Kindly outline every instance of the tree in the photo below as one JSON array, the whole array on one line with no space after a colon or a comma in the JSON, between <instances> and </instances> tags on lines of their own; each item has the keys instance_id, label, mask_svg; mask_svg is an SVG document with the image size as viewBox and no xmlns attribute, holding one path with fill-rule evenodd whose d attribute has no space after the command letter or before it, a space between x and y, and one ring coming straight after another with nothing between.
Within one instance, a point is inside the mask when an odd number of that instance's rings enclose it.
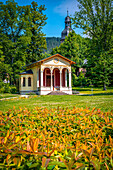
<instances>
[{"instance_id":1,"label":"tree","mask_svg":"<svg viewBox=\"0 0 113 170\"><path fill-rule=\"evenodd\" d=\"M79 48L79 47L76 40L77 40L78 37L77 36L73 30L72 33L71 31L67 37L66 37L64 42L60 44L60 46L53 49L51 53L51 54L55 54L58 53L69 59L77 62L77 66L79 63L79 57L77 55ZM72 72L76 74L76 65L74 64L72 68ZM75 78L73 75L73 82L75 82L74 79Z\"/></svg>"},{"instance_id":2,"label":"tree","mask_svg":"<svg viewBox=\"0 0 113 170\"><path fill-rule=\"evenodd\" d=\"M10 67L11 72L10 73L10 84L15 84L16 82L16 78L18 77L18 73L23 69L21 68L27 64L25 63L29 63L32 62L37 59L40 59L41 55L41 53L46 44L45 41L46 41L44 35L41 30L42 30L42 28L45 24L46 16L41 12L46 9L42 6L38 7L37 3L33 2L32 1L32 6L20 6L13 0L9 0L5 2L7 3L6 4L0 3L0 45L2 46L2 50L4 58L3 62L5 63L3 64L8 64Z\"/></svg>"},{"instance_id":3,"label":"tree","mask_svg":"<svg viewBox=\"0 0 113 170\"><path fill-rule=\"evenodd\" d=\"M58 53L76 62L76 66L79 67L81 67L83 65L85 57L85 52L87 48L86 43L86 42L85 38L83 38L79 35L77 35L73 30L72 33L71 31L67 37L66 37L64 42L60 44L60 46L53 49L51 53L51 54L55 54Z\"/></svg>"},{"instance_id":4,"label":"tree","mask_svg":"<svg viewBox=\"0 0 113 170\"><path fill-rule=\"evenodd\" d=\"M100 84L103 84L104 90L106 90L106 86L109 82L109 75L110 75L112 71L111 66L113 62L113 53L111 53L111 51L113 43L113 30L112 32L113 26L113 22L112 18L113 14L112 5L112 0L78 0L79 4L79 9L80 11L75 13L75 17L73 18L73 22L75 26L75 27L79 27L83 29L85 34L86 34L90 37L91 41L87 64L89 73L91 78L93 77L93 82L95 81L99 81Z\"/></svg>"},{"instance_id":5,"label":"tree","mask_svg":"<svg viewBox=\"0 0 113 170\"><path fill-rule=\"evenodd\" d=\"M76 83L74 74L76 74L79 68L82 67L83 67L84 63L85 55L85 53L87 49L87 42L85 38L83 38L79 35L78 35L73 31L69 33L67 37L66 37L64 42L63 43L62 42L60 46L53 49L51 53L51 54L55 54L58 53L66 57L71 60L76 62L77 63L72 66L73 78L73 86L74 84L75 81Z\"/></svg>"},{"instance_id":6,"label":"tree","mask_svg":"<svg viewBox=\"0 0 113 170\"><path fill-rule=\"evenodd\" d=\"M42 56L41 55L44 49L46 49L46 40L45 35L42 31L43 26L46 24L47 16L43 14L43 10L44 11L46 10L44 4L42 7L42 5L38 7L38 6L37 2L32 1L31 5L24 7L24 16L25 24L24 22L25 26L24 25L25 29L25 35L30 37L31 39L30 43L28 44L27 51L27 63L34 62L37 60L41 59Z\"/></svg>"},{"instance_id":7,"label":"tree","mask_svg":"<svg viewBox=\"0 0 113 170\"><path fill-rule=\"evenodd\" d=\"M4 61L5 56L3 54L2 48L4 47L0 46L0 82L4 82L3 81L6 77L6 76L11 74L11 69L9 65L10 64L5 64Z\"/></svg>"},{"instance_id":8,"label":"tree","mask_svg":"<svg viewBox=\"0 0 113 170\"><path fill-rule=\"evenodd\" d=\"M24 53L21 52L19 46L19 42L22 36L23 36L22 33L23 29L24 21L22 18L22 7L18 6L18 4L12 0L13 1L6 1L6 4L1 3L0 6L0 32L1 30L0 39L0 43L3 47L3 55L5 56L4 59L4 63L9 65L10 67L11 72L9 76L10 76L10 84L15 84L16 82L16 73L20 72L21 66L25 65L25 58ZM21 53L21 58L19 54L19 53ZM17 63L21 63L22 64L17 64ZM15 69L18 68L17 70Z\"/></svg>"},{"instance_id":9,"label":"tree","mask_svg":"<svg viewBox=\"0 0 113 170\"><path fill-rule=\"evenodd\" d=\"M58 46L59 48L60 44L60 39L62 38L58 37L46 37L47 47L47 53L51 53L52 49Z\"/></svg>"}]
</instances>

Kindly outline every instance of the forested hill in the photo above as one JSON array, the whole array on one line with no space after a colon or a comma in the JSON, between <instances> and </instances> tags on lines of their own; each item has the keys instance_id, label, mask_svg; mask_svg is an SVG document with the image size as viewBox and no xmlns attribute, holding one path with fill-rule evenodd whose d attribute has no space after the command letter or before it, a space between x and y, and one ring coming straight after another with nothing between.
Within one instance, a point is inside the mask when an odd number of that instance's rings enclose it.
<instances>
[{"instance_id":1,"label":"forested hill","mask_svg":"<svg viewBox=\"0 0 113 170\"><path fill-rule=\"evenodd\" d=\"M55 47L60 45L60 37L46 37L47 47L47 53L50 53L52 50L52 48L56 48Z\"/></svg>"}]
</instances>

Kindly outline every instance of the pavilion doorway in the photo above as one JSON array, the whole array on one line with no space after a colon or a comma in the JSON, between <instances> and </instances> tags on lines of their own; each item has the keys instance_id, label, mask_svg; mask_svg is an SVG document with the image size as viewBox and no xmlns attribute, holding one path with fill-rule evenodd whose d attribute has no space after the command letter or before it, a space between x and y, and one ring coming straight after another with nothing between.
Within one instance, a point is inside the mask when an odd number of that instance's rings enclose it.
<instances>
[{"instance_id":1,"label":"pavilion doorway","mask_svg":"<svg viewBox=\"0 0 113 170\"><path fill-rule=\"evenodd\" d=\"M46 87L51 87L51 70L49 68L45 68L43 74L43 86Z\"/></svg>"},{"instance_id":2,"label":"pavilion doorway","mask_svg":"<svg viewBox=\"0 0 113 170\"><path fill-rule=\"evenodd\" d=\"M60 90L60 70L58 68L54 68L53 73L53 90L55 91Z\"/></svg>"}]
</instances>

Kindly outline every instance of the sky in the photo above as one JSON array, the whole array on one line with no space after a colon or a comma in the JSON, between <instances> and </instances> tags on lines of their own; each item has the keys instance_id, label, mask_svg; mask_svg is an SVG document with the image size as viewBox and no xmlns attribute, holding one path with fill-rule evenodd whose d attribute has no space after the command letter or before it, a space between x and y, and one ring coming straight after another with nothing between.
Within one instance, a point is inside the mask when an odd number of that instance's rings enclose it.
<instances>
[{"instance_id":1,"label":"sky","mask_svg":"<svg viewBox=\"0 0 113 170\"><path fill-rule=\"evenodd\" d=\"M44 13L47 17L47 23L42 30L45 35L46 33L46 37L61 37L61 32L64 30L65 26L65 18L67 15L67 8L69 12L70 17L71 16L73 16L75 11L78 11L78 5L77 0L34 0L39 6L41 5L45 5L46 11L44 11ZM30 5L33 0L16 0L14 1L18 3L18 5L24 6L22 5ZM78 29L74 29L76 33L82 35L82 30L77 28ZM0 0L0 1L5 3L7 1L5 0ZM73 26L72 27L73 29Z\"/></svg>"}]
</instances>

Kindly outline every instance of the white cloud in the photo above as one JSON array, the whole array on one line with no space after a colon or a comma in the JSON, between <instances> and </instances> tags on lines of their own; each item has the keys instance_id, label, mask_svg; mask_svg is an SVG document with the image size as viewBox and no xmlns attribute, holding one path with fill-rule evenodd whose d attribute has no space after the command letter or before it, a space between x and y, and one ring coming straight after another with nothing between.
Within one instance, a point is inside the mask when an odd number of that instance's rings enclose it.
<instances>
[{"instance_id":1,"label":"white cloud","mask_svg":"<svg viewBox=\"0 0 113 170\"><path fill-rule=\"evenodd\" d=\"M67 8L69 12L69 15L74 15L75 11L78 11L78 6L77 8L78 3L77 0L64 0L60 2L62 3L61 4L55 7L54 10L55 13L58 13L62 16L66 16L67 12Z\"/></svg>"}]
</instances>

